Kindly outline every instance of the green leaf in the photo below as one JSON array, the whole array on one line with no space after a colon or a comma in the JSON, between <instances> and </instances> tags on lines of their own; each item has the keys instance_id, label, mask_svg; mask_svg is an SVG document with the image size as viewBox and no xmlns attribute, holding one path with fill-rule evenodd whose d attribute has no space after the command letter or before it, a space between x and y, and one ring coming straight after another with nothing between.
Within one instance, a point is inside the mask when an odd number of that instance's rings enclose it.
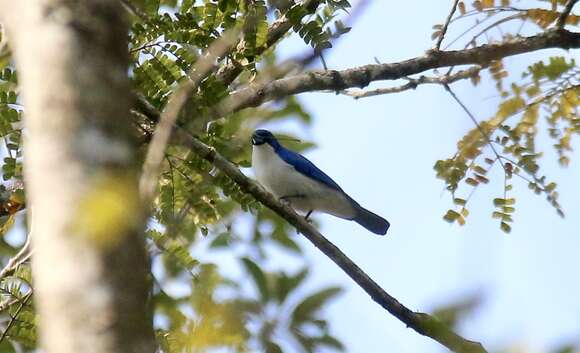
<instances>
[{"instance_id":1,"label":"green leaf","mask_svg":"<svg viewBox=\"0 0 580 353\"><path fill-rule=\"evenodd\" d=\"M507 223L502 221L500 224L500 227L502 231L506 233L510 233L511 231L511 226Z\"/></svg>"},{"instance_id":2,"label":"green leaf","mask_svg":"<svg viewBox=\"0 0 580 353\"><path fill-rule=\"evenodd\" d=\"M282 232L274 232L272 235L272 240L273 240L280 245L286 249L298 254L302 252L301 248L298 245L291 237L286 234Z\"/></svg>"},{"instance_id":3,"label":"green leaf","mask_svg":"<svg viewBox=\"0 0 580 353\"><path fill-rule=\"evenodd\" d=\"M308 268L304 268L295 275L293 276L288 276L283 272L278 275L276 279L276 286L275 290L276 298L279 303L283 303L291 292L297 288L304 280L308 274Z\"/></svg>"},{"instance_id":4,"label":"green leaf","mask_svg":"<svg viewBox=\"0 0 580 353\"><path fill-rule=\"evenodd\" d=\"M266 347L265 353L284 353L278 344L271 341L267 341L265 349Z\"/></svg>"},{"instance_id":5,"label":"green leaf","mask_svg":"<svg viewBox=\"0 0 580 353\"><path fill-rule=\"evenodd\" d=\"M231 242L231 234L227 232L225 232L220 234L210 243L209 247L212 248L221 248L229 246Z\"/></svg>"},{"instance_id":6,"label":"green leaf","mask_svg":"<svg viewBox=\"0 0 580 353\"><path fill-rule=\"evenodd\" d=\"M313 319L315 314L319 310L331 299L340 293L342 289L338 287L329 287L318 292L306 298L297 305L294 310L291 317L291 325L296 326L308 320Z\"/></svg>"},{"instance_id":7,"label":"green leaf","mask_svg":"<svg viewBox=\"0 0 580 353\"><path fill-rule=\"evenodd\" d=\"M259 266L254 262L250 259L246 257L241 259L246 270L251 276L254 282L260 293L262 301L266 302L269 299L270 295L266 276Z\"/></svg>"},{"instance_id":8,"label":"green leaf","mask_svg":"<svg viewBox=\"0 0 580 353\"><path fill-rule=\"evenodd\" d=\"M450 223L452 223L462 217L461 216L458 212L457 212L453 210L448 210L446 214L443 217L444 220Z\"/></svg>"},{"instance_id":9,"label":"green leaf","mask_svg":"<svg viewBox=\"0 0 580 353\"><path fill-rule=\"evenodd\" d=\"M345 349L344 345L337 339L334 337L327 334L317 339L317 341L319 344L327 346L339 351L344 351Z\"/></svg>"}]
</instances>

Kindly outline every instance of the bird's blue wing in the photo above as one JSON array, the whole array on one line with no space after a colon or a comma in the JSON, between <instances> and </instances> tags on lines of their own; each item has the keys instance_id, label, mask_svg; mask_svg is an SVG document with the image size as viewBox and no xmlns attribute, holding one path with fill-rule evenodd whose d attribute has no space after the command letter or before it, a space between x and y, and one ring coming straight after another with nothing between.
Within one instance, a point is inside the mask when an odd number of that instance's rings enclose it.
<instances>
[{"instance_id":1,"label":"bird's blue wing","mask_svg":"<svg viewBox=\"0 0 580 353\"><path fill-rule=\"evenodd\" d=\"M280 146L276 152L277 152L281 159L282 159L287 163L291 165L298 171L306 176L318 181L331 188L339 191L343 192L339 185L335 182L327 175L313 164L313 163L303 156L295 152L286 149Z\"/></svg>"}]
</instances>

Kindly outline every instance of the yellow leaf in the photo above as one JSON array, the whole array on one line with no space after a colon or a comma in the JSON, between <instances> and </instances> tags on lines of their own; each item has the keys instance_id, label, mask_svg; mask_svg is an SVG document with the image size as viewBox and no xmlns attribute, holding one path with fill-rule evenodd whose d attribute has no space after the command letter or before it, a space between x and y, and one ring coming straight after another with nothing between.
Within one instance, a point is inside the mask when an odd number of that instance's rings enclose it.
<instances>
[{"instance_id":1,"label":"yellow leaf","mask_svg":"<svg viewBox=\"0 0 580 353\"><path fill-rule=\"evenodd\" d=\"M466 9L465 5L463 1L459 2L458 5L459 11L461 15L465 15L466 11Z\"/></svg>"},{"instance_id":2,"label":"yellow leaf","mask_svg":"<svg viewBox=\"0 0 580 353\"><path fill-rule=\"evenodd\" d=\"M503 120L519 112L523 108L525 107L525 101L520 97L514 97L501 103L497 113L496 112L496 117L497 117Z\"/></svg>"},{"instance_id":3,"label":"yellow leaf","mask_svg":"<svg viewBox=\"0 0 580 353\"><path fill-rule=\"evenodd\" d=\"M482 7L485 8L489 8L494 7L494 0L482 0Z\"/></svg>"}]
</instances>

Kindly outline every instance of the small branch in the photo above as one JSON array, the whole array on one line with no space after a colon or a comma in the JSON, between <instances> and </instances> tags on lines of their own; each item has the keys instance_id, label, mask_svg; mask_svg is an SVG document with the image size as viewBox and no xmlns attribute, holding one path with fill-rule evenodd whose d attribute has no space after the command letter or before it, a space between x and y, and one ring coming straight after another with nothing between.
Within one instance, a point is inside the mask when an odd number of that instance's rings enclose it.
<instances>
[{"instance_id":1,"label":"small branch","mask_svg":"<svg viewBox=\"0 0 580 353\"><path fill-rule=\"evenodd\" d=\"M16 320L21 311L31 297L32 295L32 290L30 290L23 298L20 302L20 306L19 306L14 315L10 320L6 328L0 337L0 343L6 338L10 329Z\"/></svg>"},{"instance_id":2,"label":"small branch","mask_svg":"<svg viewBox=\"0 0 580 353\"><path fill-rule=\"evenodd\" d=\"M481 126L473 114L451 89L448 85L444 85L445 89L458 104L465 112L470 118L483 137L486 139L487 143L491 148L501 166L504 171L504 173L507 172L506 168L502 160L501 161L501 156L495 148L493 144L490 136Z\"/></svg>"},{"instance_id":3,"label":"small branch","mask_svg":"<svg viewBox=\"0 0 580 353\"><path fill-rule=\"evenodd\" d=\"M226 54L231 48L237 37L234 33L230 32L225 34L214 43L210 47L206 56L198 60L188 75L189 79L184 80L176 89L170 98L163 112L162 112L147 153L143 167L143 172L140 181L140 193L143 200L147 203L152 200L163 160L166 147L171 137L174 125L178 118L182 110L192 93L198 88L200 84L209 74L215 70L216 64L216 60Z\"/></svg>"},{"instance_id":4,"label":"small branch","mask_svg":"<svg viewBox=\"0 0 580 353\"><path fill-rule=\"evenodd\" d=\"M487 34L488 31L493 28L513 20L521 19L525 19L525 13L516 13L516 14L502 18L485 27L472 37L470 41L464 46L464 49L467 49L469 47L470 43L475 43L478 38L484 34Z\"/></svg>"},{"instance_id":5,"label":"small branch","mask_svg":"<svg viewBox=\"0 0 580 353\"><path fill-rule=\"evenodd\" d=\"M21 265L25 262L28 261L32 254L31 242L32 236L32 231L28 236L26 241L18 253L11 258L0 272L0 281L4 278L13 274L17 269Z\"/></svg>"},{"instance_id":6,"label":"small branch","mask_svg":"<svg viewBox=\"0 0 580 353\"><path fill-rule=\"evenodd\" d=\"M445 325L435 318L427 314L412 311L400 303L386 292L355 263L345 255L342 251L329 241L312 225L286 205L281 204L274 196L266 191L256 183L247 177L233 164L222 156L214 149L182 130L177 130L175 135L182 143L190 148L194 153L210 162L219 170L230 178L245 192L249 194L282 217L292 225L321 251L334 262L381 306L408 326L423 335L430 337L455 352L468 353L482 353L486 352L480 343L467 340L458 335Z\"/></svg>"},{"instance_id":7,"label":"small branch","mask_svg":"<svg viewBox=\"0 0 580 353\"><path fill-rule=\"evenodd\" d=\"M443 27L442 28L440 33L436 44L434 50L439 51L449 26L451 20L457 8L459 1L460 0L454 0L454 3L447 18Z\"/></svg>"},{"instance_id":8,"label":"small branch","mask_svg":"<svg viewBox=\"0 0 580 353\"><path fill-rule=\"evenodd\" d=\"M561 29L563 29L565 25L566 21L576 3L579 1L577 0L569 0L566 4L564 9L560 15L557 20L556 27L556 28Z\"/></svg>"},{"instance_id":9,"label":"small branch","mask_svg":"<svg viewBox=\"0 0 580 353\"><path fill-rule=\"evenodd\" d=\"M13 298L13 299L5 301L6 302L0 303L0 313L4 312L6 310L16 304L20 302L22 300L19 298Z\"/></svg>"},{"instance_id":10,"label":"small branch","mask_svg":"<svg viewBox=\"0 0 580 353\"><path fill-rule=\"evenodd\" d=\"M383 88L367 91L344 91L343 94L350 96L356 99L380 95L396 93L412 89L416 89L419 85L426 84L434 84L445 85L453 83L457 81L474 77L478 75L483 68L479 66L476 66L469 69L460 71L452 75L447 75L439 77L432 77L422 76L416 79L414 78L407 78L408 82L406 84L399 86L387 88Z\"/></svg>"}]
</instances>

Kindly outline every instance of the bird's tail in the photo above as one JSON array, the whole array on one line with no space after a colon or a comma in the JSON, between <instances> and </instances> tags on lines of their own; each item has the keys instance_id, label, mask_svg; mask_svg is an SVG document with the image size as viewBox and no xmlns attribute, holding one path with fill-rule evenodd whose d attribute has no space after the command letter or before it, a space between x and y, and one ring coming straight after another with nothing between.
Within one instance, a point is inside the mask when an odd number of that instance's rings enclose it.
<instances>
[{"instance_id":1,"label":"bird's tail","mask_svg":"<svg viewBox=\"0 0 580 353\"><path fill-rule=\"evenodd\" d=\"M381 235L385 235L391 224L385 219L368 210L357 204L357 214L353 220L368 230L376 234Z\"/></svg>"}]
</instances>

